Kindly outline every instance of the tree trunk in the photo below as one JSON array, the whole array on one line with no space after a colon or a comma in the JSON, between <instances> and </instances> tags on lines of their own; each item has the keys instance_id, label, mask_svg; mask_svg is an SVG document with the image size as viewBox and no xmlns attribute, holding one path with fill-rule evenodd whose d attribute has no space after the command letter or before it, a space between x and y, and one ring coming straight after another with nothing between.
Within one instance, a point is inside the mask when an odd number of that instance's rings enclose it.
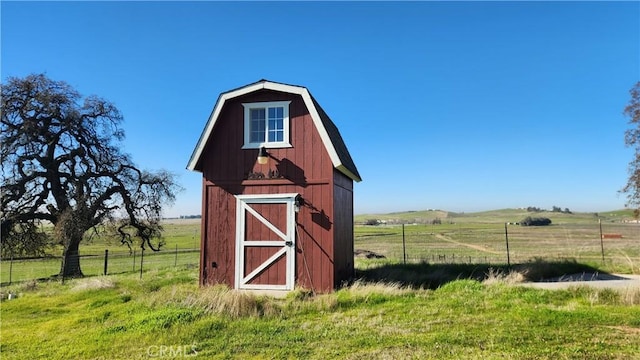
<instances>
[{"instance_id":1,"label":"tree trunk","mask_svg":"<svg viewBox=\"0 0 640 360\"><path fill-rule=\"evenodd\" d=\"M65 248L63 252L63 256L61 268L59 276L66 278L83 277L83 274L81 270L80 264L79 249L80 239L71 239L68 244Z\"/></svg>"}]
</instances>

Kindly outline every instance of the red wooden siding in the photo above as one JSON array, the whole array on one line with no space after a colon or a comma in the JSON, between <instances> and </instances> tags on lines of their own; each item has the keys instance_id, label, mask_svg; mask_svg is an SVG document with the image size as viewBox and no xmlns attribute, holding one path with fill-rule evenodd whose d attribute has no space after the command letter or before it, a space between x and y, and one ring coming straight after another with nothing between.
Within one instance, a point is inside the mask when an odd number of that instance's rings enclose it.
<instances>
[{"instance_id":1,"label":"red wooden siding","mask_svg":"<svg viewBox=\"0 0 640 360\"><path fill-rule=\"evenodd\" d=\"M250 207L257 211L264 218L282 232L286 234L286 204L251 204ZM281 238L272 230L252 215L247 215L245 222L245 232L247 240L258 241L280 240Z\"/></svg>"},{"instance_id":2,"label":"red wooden siding","mask_svg":"<svg viewBox=\"0 0 640 360\"><path fill-rule=\"evenodd\" d=\"M353 191L352 180L335 170L326 149L300 95L261 90L226 101L200 159L204 181L201 284L223 283L233 285L235 280L236 202L234 195L253 194L299 193L304 200L304 205L296 216L296 285L322 292L328 292L345 280L351 278L353 271ZM243 141L244 114L242 103L263 101L291 101L289 112L291 148L268 149L271 156L267 165L261 165L256 162L258 149L242 149ZM285 271L284 265L277 264L272 270L266 271L255 279L254 283L271 281ZM248 172L260 172L264 174L277 169L284 178L276 179L246 180ZM270 230L252 221L247 223L247 233L261 238L270 236ZM257 250L249 256L254 259L246 263L247 269L257 266L270 255L261 250ZM267 219L283 225L286 217L278 214L267 214Z\"/></svg>"},{"instance_id":3,"label":"red wooden siding","mask_svg":"<svg viewBox=\"0 0 640 360\"><path fill-rule=\"evenodd\" d=\"M335 267L334 287L339 287L344 282L353 278L354 272L354 246L353 237L354 233L353 216L353 182L340 172L336 170L334 172L334 215L335 219L334 236L335 251L334 255Z\"/></svg>"},{"instance_id":4,"label":"red wooden siding","mask_svg":"<svg viewBox=\"0 0 640 360\"><path fill-rule=\"evenodd\" d=\"M270 266L249 282L252 284L267 284L284 285L286 281L286 256L282 256ZM274 254L275 254L278 249L274 248L262 248L258 249L252 248L247 248L245 251L245 259L248 259L245 263L244 274L249 274Z\"/></svg>"},{"instance_id":5,"label":"red wooden siding","mask_svg":"<svg viewBox=\"0 0 640 360\"><path fill-rule=\"evenodd\" d=\"M201 251L204 254L201 265L201 284L215 284L220 283L233 284L235 267L235 222L228 220L230 213L235 217L236 207L236 199L223 189L219 187L212 186L205 181L204 186L206 196L204 200L206 204L206 208L203 214L203 225Z\"/></svg>"},{"instance_id":6,"label":"red wooden siding","mask_svg":"<svg viewBox=\"0 0 640 360\"><path fill-rule=\"evenodd\" d=\"M297 253L296 262L297 284L302 287L321 292L330 291L333 287L333 225L332 227L333 217L331 193L329 183L308 186L300 192L304 200L304 204L297 216Z\"/></svg>"}]
</instances>

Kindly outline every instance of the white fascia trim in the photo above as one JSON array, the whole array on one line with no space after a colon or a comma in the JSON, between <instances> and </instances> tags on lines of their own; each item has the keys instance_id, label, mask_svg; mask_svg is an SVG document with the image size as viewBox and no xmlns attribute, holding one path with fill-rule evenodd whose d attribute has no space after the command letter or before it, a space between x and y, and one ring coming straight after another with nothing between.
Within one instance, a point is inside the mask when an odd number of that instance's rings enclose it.
<instances>
[{"instance_id":1,"label":"white fascia trim","mask_svg":"<svg viewBox=\"0 0 640 360\"><path fill-rule=\"evenodd\" d=\"M314 105L309 92L306 88L298 86L289 85L265 81L250 85L244 87L233 91L221 94L208 120L204 130L191 157L187 167L188 170L194 171L206 143L211 133L223 106L227 100L252 92L263 89L278 91L300 95L309 111L315 126L318 131L320 136L334 166L336 168L352 179L360 179L343 166L326 130L323 125L318 112Z\"/></svg>"}]
</instances>

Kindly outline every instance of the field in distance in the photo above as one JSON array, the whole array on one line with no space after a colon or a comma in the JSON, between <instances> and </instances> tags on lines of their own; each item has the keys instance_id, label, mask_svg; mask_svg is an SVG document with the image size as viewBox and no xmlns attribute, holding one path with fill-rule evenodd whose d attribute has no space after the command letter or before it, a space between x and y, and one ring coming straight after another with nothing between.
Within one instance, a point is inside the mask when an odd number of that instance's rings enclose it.
<instances>
[{"instance_id":1,"label":"field in distance","mask_svg":"<svg viewBox=\"0 0 640 360\"><path fill-rule=\"evenodd\" d=\"M452 212L444 210L436 210L432 209L428 210L396 212L381 214L356 214L354 218L355 224L364 224L368 221L374 219L389 223L430 223L435 219L439 219L443 223L447 222L472 223L502 223L509 222L513 223L518 222L528 216L535 217L546 217L551 219L554 224L565 223L569 223L592 222L600 219L604 222L630 222L635 220L633 210L629 209L625 209L603 212L573 212L569 213L546 211L529 211L525 208L518 208L516 209L502 209L468 213L460 212Z\"/></svg>"},{"instance_id":2,"label":"field in distance","mask_svg":"<svg viewBox=\"0 0 640 360\"><path fill-rule=\"evenodd\" d=\"M579 261L610 272L640 273L640 248L637 243L640 236L640 225L634 221L632 209L597 213L570 213L543 211L535 212L524 209L504 209L473 213L456 213L439 210L414 211L385 214L356 215L354 243L358 253L384 257L385 261L399 261L441 263L488 263L492 264L523 263L538 259ZM522 226L514 225L528 216L548 218L552 220L551 226ZM601 235L618 237L601 239Z\"/></svg>"}]
</instances>

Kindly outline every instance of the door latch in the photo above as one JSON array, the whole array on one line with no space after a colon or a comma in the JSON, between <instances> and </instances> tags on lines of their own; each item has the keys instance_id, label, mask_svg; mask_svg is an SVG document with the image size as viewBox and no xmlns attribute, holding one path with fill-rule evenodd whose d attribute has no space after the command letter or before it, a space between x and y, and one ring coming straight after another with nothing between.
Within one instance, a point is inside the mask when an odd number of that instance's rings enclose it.
<instances>
[{"instance_id":1,"label":"door latch","mask_svg":"<svg viewBox=\"0 0 640 360\"><path fill-rule=\"evenodd\" d=\"M294 244L293 243L292 241L285 241L285 245L290 247Z\"/></svg>"}]
</instances>

